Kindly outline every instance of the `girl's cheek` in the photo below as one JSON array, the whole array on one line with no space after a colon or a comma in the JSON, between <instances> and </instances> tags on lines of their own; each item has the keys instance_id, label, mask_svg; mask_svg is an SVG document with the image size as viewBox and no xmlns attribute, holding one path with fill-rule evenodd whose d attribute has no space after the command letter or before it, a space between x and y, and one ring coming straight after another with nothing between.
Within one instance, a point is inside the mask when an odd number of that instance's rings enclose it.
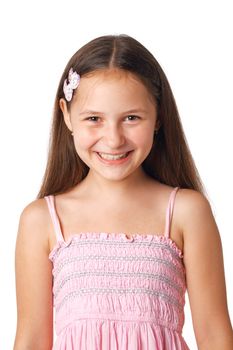
<instances>
[{"instance_id":1,"label":"girl's cheek","mask_svg":"<svg viewBox=\"0 0 233 350\"><path fill-rule=\"evenodd\" d=\"M76 148L82 149L86 149L90 147L98 141L99 134L96 132L84 130L80 130L76 135L74 142L75 141Z\"/></svg>"}]
</instances>

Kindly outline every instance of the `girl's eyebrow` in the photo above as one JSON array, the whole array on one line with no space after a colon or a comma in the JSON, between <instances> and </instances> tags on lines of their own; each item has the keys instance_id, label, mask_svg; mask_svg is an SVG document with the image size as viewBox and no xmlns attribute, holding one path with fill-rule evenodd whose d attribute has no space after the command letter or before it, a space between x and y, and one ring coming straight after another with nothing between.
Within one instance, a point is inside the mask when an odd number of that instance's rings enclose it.
<instances>
[{"instance_id":1,"label":"girl's eyebrow","mask_svg":"<svg viewBox=\"0 0 233 350\"><path fill-rule=\"evenodd\" d=\"M140 108L136 109L132 109L122 112L122 114L138 113L146 113L144 114L148 113L148 111L144 109ZM87 114L101 114L103 115L104 113L99 111L89 110L85 110L79 113L80 115Z\"/></svg>"}]
</instances>

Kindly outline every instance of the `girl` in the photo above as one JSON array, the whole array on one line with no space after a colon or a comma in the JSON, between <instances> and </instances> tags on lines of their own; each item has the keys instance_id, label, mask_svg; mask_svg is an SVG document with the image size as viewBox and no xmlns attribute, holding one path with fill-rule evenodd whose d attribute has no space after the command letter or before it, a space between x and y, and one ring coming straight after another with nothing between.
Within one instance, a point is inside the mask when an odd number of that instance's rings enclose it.
<instances>
[{"instance_id":1,"label":"girl","mask_svg":"<svg viewBox=\"0 0 233 350\"><path fill-rule=\"evenodd\" d=\"M198 348L205 350L233 350L233 337L227 306L221 243L217 226L185 138L172 92L165 75L158 63L149 51L133 38L125 35L98 37L82 47L69 61L61 78L56 97L48 163L38 198L24 209L21 215L16 246L16 280L18 319L14 349L55 350L99 349L162 350L189 349L182 335L185 295L187 288L191 306L193 322ZM53 346L53 305L55 309L55 326L57 337Z\"/></svg>"}]
</instances>

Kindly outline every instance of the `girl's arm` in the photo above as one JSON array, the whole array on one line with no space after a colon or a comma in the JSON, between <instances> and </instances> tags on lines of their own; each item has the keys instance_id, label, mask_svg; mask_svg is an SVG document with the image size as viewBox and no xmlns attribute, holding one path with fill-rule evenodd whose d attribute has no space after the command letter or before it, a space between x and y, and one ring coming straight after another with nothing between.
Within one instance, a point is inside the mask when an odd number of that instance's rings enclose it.
<instances>
[{"instance_id":1,"label":"girl's arm","mask_svg":"<svg viewBox=\"0 0 233 350\"><path fill-rule=\"evenodd\" d=\"M52 268L51 263L48 258L49 252L48 235L46 235L45 215L45 204L44 198L33 202L25 208L20 217L19 228L16 244L16 252L15 256L16 270L17 321L17 328L14 346L14 350L51 350L53 341L53 317L52 294Z\"/></svg>"},{"instance_id":2,"label":"girl's arm","mask_svg":"<svg viewBox=\"0 0 233 350\"><path fill-rule=\"evenodd\" d=\"M233 333L228 312L224 271L222 248L219 232L208 200L198 192L190 190L180 190L182 191L179 209L183 228L184 250L184 262L186 270L187 286L195 334L199 350L233 350Z\"/></svg>"}]
</instances>

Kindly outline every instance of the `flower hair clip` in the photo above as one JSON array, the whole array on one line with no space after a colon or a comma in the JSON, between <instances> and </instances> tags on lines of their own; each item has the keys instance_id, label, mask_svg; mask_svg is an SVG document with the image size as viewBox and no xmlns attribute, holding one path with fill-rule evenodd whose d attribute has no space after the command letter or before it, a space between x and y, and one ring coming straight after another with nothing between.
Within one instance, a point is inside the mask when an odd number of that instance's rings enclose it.
<instances>
[{"instance_id":1,"label":"flower hair clip","mask_svg":"<svg viewBox=\"0 0 233 350\"><path fill-rule=\"evenodd\" d=\"M69 103L71 101L73 94L73 90L75 90L78 86L80 82L80 75L76 73L78 72L73 71L73 69L72 67L69 71L68 78L68 84L66 78L63 85L63 91L66 99Z\"/></svg>"}]
</instances>

